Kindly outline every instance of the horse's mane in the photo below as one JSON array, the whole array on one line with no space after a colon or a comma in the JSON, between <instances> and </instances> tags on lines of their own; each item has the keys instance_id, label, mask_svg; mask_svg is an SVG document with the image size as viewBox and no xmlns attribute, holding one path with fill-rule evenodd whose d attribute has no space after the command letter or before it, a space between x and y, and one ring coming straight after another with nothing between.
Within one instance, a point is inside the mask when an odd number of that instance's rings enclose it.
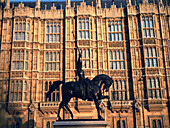
<instances>
[{"instance_id":1,"label":"horse's mane","mask_svg":"<svg viewBox=\"0 0 170 128\"><path fill-rule=\"evenodd\" d=\"M103 88L104 89L109 88L109 87L113 82L113 81L109 76L104 74L99 74L101 75L98 75L92 79L92 82L96 85L98 85L101 89L102 84L105 84Z\"/></svg>"}]
</instances>

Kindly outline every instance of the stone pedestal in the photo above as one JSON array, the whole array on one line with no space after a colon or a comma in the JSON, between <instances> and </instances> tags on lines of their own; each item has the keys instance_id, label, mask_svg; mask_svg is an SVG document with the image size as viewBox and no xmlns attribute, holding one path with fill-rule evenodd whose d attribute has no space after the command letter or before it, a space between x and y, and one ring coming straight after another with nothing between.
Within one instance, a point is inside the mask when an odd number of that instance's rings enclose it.
<instances>
[{"instance_id":1,"label":"stone pedestal","mask_svg":"<svg viewBox=\"0 0 170 128\"><path fill-rule=\"evenodd\" d=\"M65 120L61 121L57 121L53 124L54 128L106 128L107 124L107 122L103 120Z\"/></svg>"}]
</instances>

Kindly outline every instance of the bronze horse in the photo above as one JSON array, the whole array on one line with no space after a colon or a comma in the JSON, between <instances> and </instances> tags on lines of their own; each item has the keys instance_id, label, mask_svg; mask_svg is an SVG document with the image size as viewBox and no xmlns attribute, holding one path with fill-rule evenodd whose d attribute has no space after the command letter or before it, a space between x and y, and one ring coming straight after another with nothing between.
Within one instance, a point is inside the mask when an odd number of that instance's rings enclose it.
<instances>
[{"instance_id":1,"label":"bronze horse","mask_svg":"<svg viewBox=\"0 0 170 128\"><path fill-rule=\"evenodd\" d=\"M108 92L109 91L109 87L113 84L113 80L108 76L103 74L100 75L98 75L91 80L87 79L84 79L84 81L87 81L83 83L79 81L75 82L71 81L71 82L64 83L61 81L55 81L51 87L50 86L48 93L47 91L46 97L48 98L54 90L58 88L60 84L64 84L62 86L62 100L59 106L58 114L57 116L60 121L61 119L60 114L60 110L63 106L64 107L68 110L71 115L71 116L73 120L73 114L71 110L70 110L68 106L68 101L69 103L70 99L74 97L79 98L84 100L86 99L90 101L94 101L97 109L98 115L98 119L102 119L101 115L100 114L100 109L99 104L100 106L100 100L103 99L108 99L107 106L109 107L107 107L112 113L112 110L109 96L106 96L102 95L102 90L104 93L104 91ZM87 84L88 82L88 85L86 85L86 90L83 91L87 92L85 94L85 99L83 99L82 88L82 84Z\"/></svg>"}]
</instances>

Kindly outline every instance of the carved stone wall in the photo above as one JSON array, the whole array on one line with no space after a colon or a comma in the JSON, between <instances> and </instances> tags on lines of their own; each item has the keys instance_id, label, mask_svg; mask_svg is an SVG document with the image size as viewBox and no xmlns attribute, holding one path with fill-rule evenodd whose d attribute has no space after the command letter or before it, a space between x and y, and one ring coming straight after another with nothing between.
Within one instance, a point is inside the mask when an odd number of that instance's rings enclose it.
<instances>
[{"instance_id":1,"label":"carved stone wall","mask_svg":"<svg viewBox=\"0 0 170 128\"><path fill-rule=\"evenodd\" d=\"M162 127L169 127L169 117L170 71L170 20L170 6L161 4L161 0L158 4L152 3L148 3L148 0L143 0L143 3L132 5L130 1L125 8L121 6L118 8L114 2L110 5L101 6L99 3L88 5L83 1L71 6L61 7L58 10L53 2L48 10L46 5L44 10L38 7L32 8L24 5L24 3L19 3L11 8L0 3L0 127L10 127L13 122L16 126L18 121L20 127L24 127L33 126L37 128L42 127L46 128L49 121L50 124L56 120L59 104L62 99L61 88L60 85L59 94L56 90L54 97L57 95L59 100L49 100L45 98L45 94L48 90L48 87L55 81L59 80L72 81L76 81L77 77L75 74L76 70L76 61L78 58L78 50L90 50L90 58L83 58L85 61L90 60L90 68L83 68L85 76L91 79L99 74L105 74L110 76L114 82L114 87L111 87L107 94L111 97L111 101L113 113L107 110L107 104L105 100L101 102L102 117L109 123L108 127L116 127L118 122L125 121L125 127L152 127L152 120L160 120ZM74 97L69 104L69 105L74 114L75 119L97 119L97 112L93 102L78 100L80 114L74 108ZM122 40L117 41L109 39L109 26L108 22L117 22L121 22L122 28ZM25 94L23 88L21 101L11 99L13 92L19 96L20 91L12 90L12 81L18 81L27 82L26 91L26 101L23 100ZM60 41L51 41L47 42L48 34L54 37L54 32L47 33L47 25L51 23L60 24ZM89 39L79 39L79 19L85 19L89 21ZM16 20L25 20L26 26L25 34L25 39L21 40L15 40L16 24ZM152 17L153 21L153 28L144 28L142 20L146 17ZM123 57L115 60L110 58L109 51L123 51ZM47 59L47 53L55 53L60 53L59 60L53 61ZM144 38L144 29L154 29L154 37L150 37ZM149 78L153 81L159 80L159 87L153 89L149 88ZM14 51L24 51L24 59L14 60L15 56ZM46 69L47 64L59 63L58 69L54 71L55 68L50 70ZM123 61L124 67L120 68L111 67L111 61L118 63ZM156 56L147 56L145 49L151 49ZM117 90L119 99L114 99L116 85L116 81L118 86ZM17 69L17 61L20 65L24 61L24 69ZM126 94L123 94L120 88L124 81ZM155 66L147 66L147 59L152 60ZM65 118L69 120L72 116L65 110ZM161 94L155 93L156 98L150 97L150 89L154 97L154 89ZM27 29L27 23L29 23L29 32ZM26 59L26 52L28 52L28 59ZM29 39L27 39L27 33L29 33ZM152 87L157 84L151 83ZM18 33L23 33L21 29ZM111 32L116 34L121 32ZM126 99L121 99L125 95ZM152 50L156 49L155 54ZM25 67L28 62L27 70ZM13 65L16 60L16 66ZM17 59L18 53L15 54Z\"/></svg>"}]
</instances>

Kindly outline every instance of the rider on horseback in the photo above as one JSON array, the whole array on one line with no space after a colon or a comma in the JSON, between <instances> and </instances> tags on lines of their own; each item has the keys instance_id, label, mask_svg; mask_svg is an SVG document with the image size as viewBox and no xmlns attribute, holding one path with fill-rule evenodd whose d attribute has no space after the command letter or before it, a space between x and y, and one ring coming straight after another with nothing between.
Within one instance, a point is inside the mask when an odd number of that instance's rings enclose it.
<instances>
[{"instance_id":1,"label":"rider on horseback","mask_svg":"<svg viewBox=\"0 0 170 128\"><path fill-rule=\"evenodd\" d=\"M87 93L86 86L90 84L89 83L88 80L85 79L84 72L82 69L82 60L81 62L82 54L80 50L79 51L79 56L76 66L77 70L77 74L79 78L80 86L81 91L82 89L82 97L83 95L82 99L85 100L87 98L86 95Z\"/></svg>"}]
</instances>

